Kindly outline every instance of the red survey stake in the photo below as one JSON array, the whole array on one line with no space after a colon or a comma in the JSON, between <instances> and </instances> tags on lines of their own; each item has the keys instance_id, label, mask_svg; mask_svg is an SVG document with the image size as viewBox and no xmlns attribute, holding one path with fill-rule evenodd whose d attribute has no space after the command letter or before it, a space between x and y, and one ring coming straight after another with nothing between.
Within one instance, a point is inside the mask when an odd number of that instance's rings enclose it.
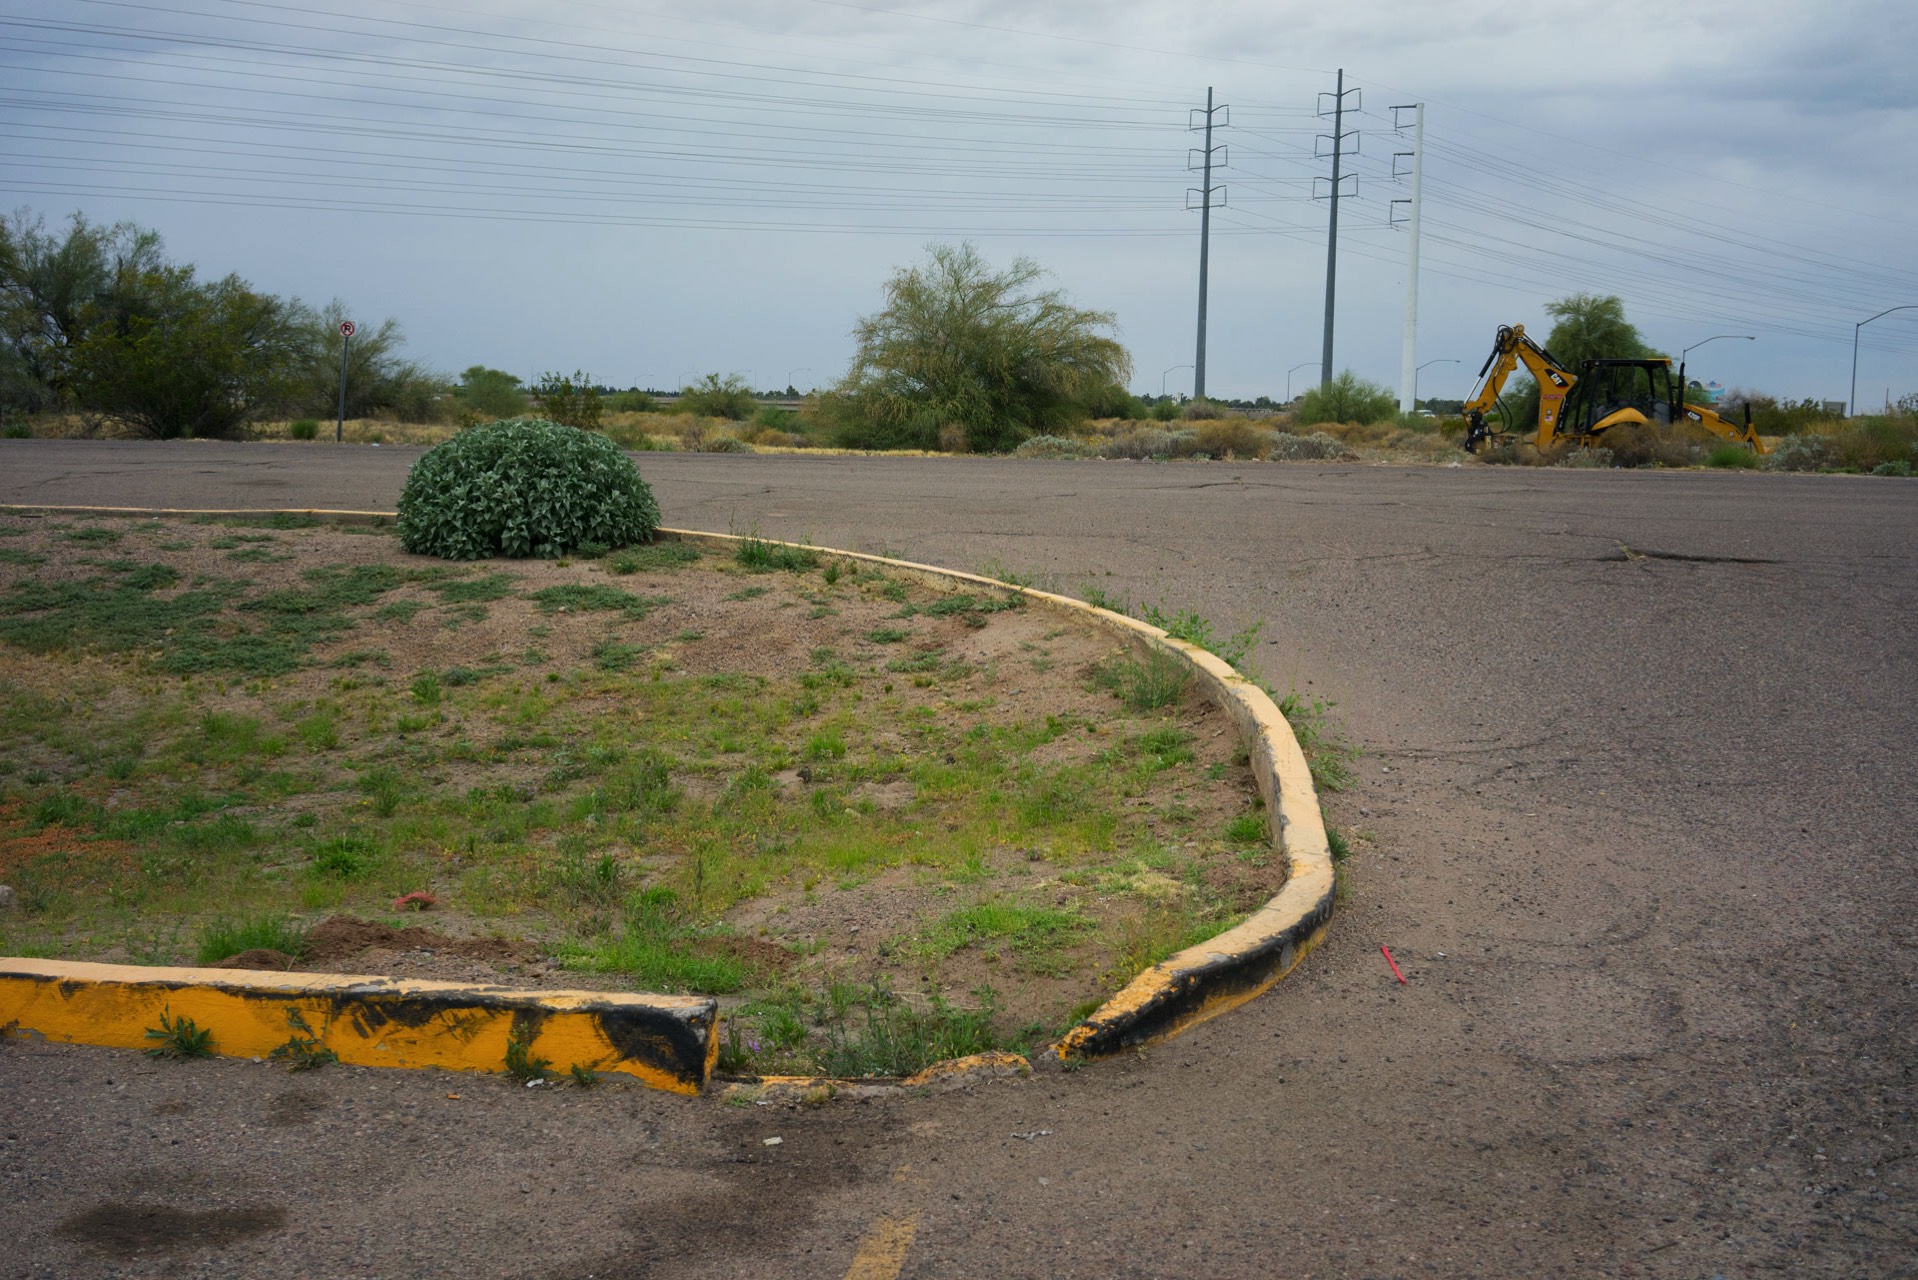
<instances>
[{"instance_id":1,"label":"red survey stake","mask_svg":"<svg viewBox=\"0 0 1918 1280\"><path fill-rule=\"evenodd\" d=\"M1381 943L1380 949L1398 982L1405 985L1406 980L1393 958L1387 946Z\"/></svg>"}]
</instances>

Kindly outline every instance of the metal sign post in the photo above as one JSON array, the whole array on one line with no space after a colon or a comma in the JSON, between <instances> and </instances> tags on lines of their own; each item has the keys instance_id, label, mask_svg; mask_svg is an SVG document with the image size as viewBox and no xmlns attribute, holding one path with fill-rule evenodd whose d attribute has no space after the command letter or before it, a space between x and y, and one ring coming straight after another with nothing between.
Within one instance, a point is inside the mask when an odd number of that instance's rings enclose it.
<instances>
[{"instance_id":1,"label":"metal sign post","mask_svg":"<svg viewBox=\"0 0 1918 1280\"><path fill-rule=\"evenodd\" d=\"M347 376L347 355L351 338L356 334L356 325L350 319L341 321L338 327L342 338L342 351L340 369L340 384L338 404L338 418L336 424L336 443L342 442Z\"/></svg>"}]
</instances>

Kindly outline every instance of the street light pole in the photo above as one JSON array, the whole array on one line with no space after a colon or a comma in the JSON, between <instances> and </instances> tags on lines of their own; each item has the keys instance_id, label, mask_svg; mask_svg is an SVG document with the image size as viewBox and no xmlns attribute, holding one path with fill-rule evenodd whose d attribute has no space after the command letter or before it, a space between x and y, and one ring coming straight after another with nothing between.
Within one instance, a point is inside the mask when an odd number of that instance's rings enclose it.
<instances>
[{"instance_id":1,"label":"street light pole","mask_svg":"<svg viewBox=\"0 0 1918 1280\"><path fill-rule=\"evenodd\" d=\"M1160 396L1161 400L1165 397L1166 389L1165 385L1167 376L1172 372L1184 369L1193 369L1196 367L1191 364L1182 364L1184 365L1174 366L1162 372L1161 391Z\"/></svg>"},{"instance_id":2,"label":"street light pole","mask_svg":"<svg viewBox=\"0 0 1918 1280\"><path fill-rule=\"evenodd\" d=\"M1428 361L1418 365L1414 370L1413 377L1413 386L1412 407L1415 411L1418 406L1418 397L1417 393L1418 377L1423 368L1438 363L1462 363L1459 359L1440 358Z\"/></svg>"},{"instance_id":3,"label":"street light pole","mask_svg":"<svg viewBox=\"0 0 1918 1280\"><path fill-rule=\"evenodd\" d=\"M1314 366L1320 363L1319 361L1307 361L1288 370L1287 375L1286 402L1291 404L1292 398L1290 389L1292 376L1297 370Z\"/></svg>"},{"instance_id":4,"label":"street light pole","mask_svg":"<svg viewBox=\"0 0 1918 1280\"><path fill-rule=\"evenodd\" d=\"M1848 404L1848 417L1855 416L1855 410L1859 333L1863 326L1885 315L1904 310L1918 309L1918 304L1906 304L1890 308L1855 324L1850 397Z\"/></svg>"},{"instance_id":5,"label":"street light pole","mask_svg":"<svg viewBox=\"0 0 1918 1280\"><path fill-rule=\"evenodd\" d=\"M788 376L787 387L793 387L796 391L796 385L793 381L794 375L799 372L812 372L811 367L799 367L788 371Z\"/></svg>"}]
</instances>

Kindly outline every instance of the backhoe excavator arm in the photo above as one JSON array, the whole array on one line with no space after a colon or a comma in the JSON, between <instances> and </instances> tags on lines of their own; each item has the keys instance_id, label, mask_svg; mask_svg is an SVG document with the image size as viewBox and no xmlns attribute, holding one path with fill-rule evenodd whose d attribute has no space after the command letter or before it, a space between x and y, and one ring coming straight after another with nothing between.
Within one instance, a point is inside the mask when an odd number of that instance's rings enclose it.
<instances>
[{"instance_id":1,"label":"backhoe excavator arm","mask_svg":"<svg viewBox=\"0 0 1918 1280\"><path fill-rule=\"evenodd\" d=\"M1493 435L1483 416L1496 407L1505 382L1522 362L1541 388L1536 443L1541 450L1549 446L1556 431L1563 404L1576 379L1550 353L1526 336L1523 325L1499 327L1493 349L1481 370L1479 388L1462 408L1468 427L1465 448L1473 452Z\"/></svg>"}]
</instances>

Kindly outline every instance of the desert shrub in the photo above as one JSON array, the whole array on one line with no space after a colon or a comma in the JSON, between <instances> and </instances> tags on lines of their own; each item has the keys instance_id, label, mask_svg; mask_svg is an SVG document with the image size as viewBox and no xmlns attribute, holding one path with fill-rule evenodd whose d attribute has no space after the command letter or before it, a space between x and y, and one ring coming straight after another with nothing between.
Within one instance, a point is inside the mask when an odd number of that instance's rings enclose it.
<instances>
[{"instance_id":1,"label":"desert shrub","mask_svg":"<svg viewBox=\"0 0 1918 1280\"><path fill-rule=\"evenodd\" d=\"M398 528L403 546L410 552L464 561L493 555L554 558L589 542L614 548L650 541L659 524L658 507L648 485L615 443L604 437L540 419L517 419L470 428L426 453L412 468L399 501Z\"/></svg>"},{"instance_id":2,"label":"desert shrub","mask_svg":"<svg viewBox=\"0 0 1918 1280\"><path fill-rule=\"evenodd\" d=\"M753 425L758 428L783 432L790 431L796 422L797 414L793 411L773 405L763 405L758 408L751 418Z\"/></svg>"},{"instance_id":3,"label":"desert shrub","mask_svg":"<svg viewBox=\"0 0 1918 1280\"><path fill-rule=\"evenodd\" d=\"M1684 467L1697 465L1705 459L1705 445L1703 441L1680 434L1680 428L1659 429L1626 424L1607 429L1602 435L1603 445L1612 452L1615 466L1627 468L1650 466ZM1708 435L1704 439L1716 442L1716 438Z\"/></svg>"},{"instance_id":4,"label":"desert shrub","mask_svg":"<svg viewBox=\"0 0 1918 1280\"><path fill-rule=\"evenodd\" d=\"M1563 467L1578 469L1605 469L1614 467L1615 463L1613 450L1602 447L1582 447L1572 450L1561 457L1556 464Z\"/></svg>"},{"instance_id":5,"label":"desert shrub","mask_svg":"<svg viewBox=\"0 0 1918 1280\"><path fill-rule=\"evenodd\" d=\"M606 411L618 413L650 413L657 412L659 407L656 398L648 392L637 389L611 393L602 399Z\"/></svg>"},{"instance_id":6,"label":"desert shrub","mask_svg":"<svg viewBox=\"0 0 1918 1280\"><path fill-rule=\"evenodd\" d=\"M683 387L674 410L699 417L722 418L734 421L743 421L753 416L760 406L753 392L739 375L708 373L699 382Z\"/></svg>"},{"instance_id":7,"label":"desert shrub","mask_svg":"<svg viewBox=\"0 0 1918 1280\"><path fill-rule=\"evenodd\" d=\"M527 402L519 378L506 372L475 364L461 374L455 395L468 414L479 419L506 419L524 412Z\"/></svg>"},{"instance_id":8,"label":"desert shrub","mask_svg":"<svg viewBox=\"0 0 1918 1280\"><path fill-rule=\"evenodd\" d=\"M1757 454L1744 445L1727 443L1712 448L1705 458L1705 466L1716 469L1756 469L1760 464L1760 459Z\"/></svg>"},{"instance_id":9,"label":"desert shrub","mask_svg":"<svg viewBox=\"0 0 1918 1280\"><path fill-rule=\"evenodd\" d=\"M1300 436L1283 432L1273 433L1266 454L1267 460L1282 461L1335 460L1354 460L1357 456L1345 443L1322 431L1315 431L1308 435Z\"/></svg>"},{"instance_id":10,"label":"desert shrub","mask_svg":"<svg viewBox=\"0 0 1918 1280\"><path fill-rule=\"evenodd\" d=\"M288 437L294 440L309 441L316 439L320 424L314 419L301 419L290 422L288 426Z\"/></svg>"},{"instance_id":11,"label":"desert shrub","mask_svg":"<svg viewBox=\"0 0 1918 1280\"><path fill-rule=\"evenodd\" d=\"M1899 477L1909 478L1913 473L1912 463L1902 458L1882 463L1872 468L1871 474L1880 476Z\"/></svg>"},{"instance_id":12,"label":"desert shrub","mask_svg":"<svg viewBox=\"0 0 1918 1280\"><path fill-rule=\"evenodd\" d=\"M748 454L757 452L754 445L736 437L715 435L706 438L700 447L700 452L726 454Z\"/></svg>"},{"instance_id":13,"label":"desert shrub","mask_svg":"<svg viewBox=\"0 0 1918 1280\"><path fill-rule=\"evenodd\" d=\"M1163 397L1150 406L1149 414L1140 416L1149 416L1152 420L1160 422L1168 422L1176 420L1180 416L1181 408L1177 401L1169 397Z\"/></svg>"},{"instance_id":14,"label":"desert shrub","mask_svg":"<svg viewBox=\"0 0 1918 1280\"><path fill-rule=\"evenodd\" d=\"M1231 417L1198 423L1194 428L1199 446L1210 457L1219 458L1229 454L1239 459L1258 458L1271 444L1272 434L1255 426L1251 420L1243 417Z\"/></svg>"},{"instance_id":15,"label":"desert shrub","mask_svg":"<svg viewBox=\"0 0 1918 1280\"><path fill-rule=\"evenodd\" d=\"M1087 456L1092 452L1090 447L1078 441L1054 435L1040 435L1029 438L1012 451L1012 456L1026 458L1079 458Z\"/></svg>"},{"instance_id":16,"label":"desert shrub","mask_svg":"<svg viewBox=\"0 0 1918 1280\"><path fill-rule=\"evenodd\" d=\"M1852 421L1827 436L1833 455L1833 465L1840 468L1870 471L1887 462L1910 461L1914 458L1914 445L1918 445L1918 421L1886 417L1863 417Z\"/></svg>"},{"instance_id":17,"label":"desert shrub","mask_svg":"<svg viewBox=\"0 0 1918 1280\"><path fill-rule=\"evenodd\" d=\"M593 380L582 371L576 370L571 376L552 371L543 373L534 394L543 418L582 430L598 430L602 424L603 405Z\"/></svg>"},{"instance_id":18,"label":"desert shrub","mask_svg":"<svg viewBox=\"0 0 1918 1280\"><path fill-rule=\"evenodd\" d=\"M1306 392L1299 399L1297 414L1302 421L1373 423L1394 420L1398 412L1396 396L1382 386L1360 379L1348 368L1327 382Z\"/></svg>"},{"instance_id":19,"label":"desert shrub","mask_svg":"<svg viewBox=\"0 0 1918 1280\"><path fill-rule=\"evenodd\" d=\"M956 422L947 422L939 426L937 433L938 446L941 451L956 454L971 452L970 434L964 425Z\"/></svg>"},{"instance_id":20,"label":"desert shrub","mask_svg":"<svg viewBox=\"0 0 1918 1280\"><path fill-rule=\"evenodd\" d=\"M1790 435L1781 440L1764 462L1766 469L1774 471L1818 471L1833 465L1833 455L1828 443L1823 437L1808 435Z\"/></svg>"},{"instance_id":21,"label":"desert shrub","mask_svg":"<svg viewBox=\"0 0 1918 1280\"><path fill-rule=\"evenodd\" d=\"M1206 399L1193 399L1186 402L1180 410L1178 419L1189 422L1220 418L1226 412Z\"/></svg>"},{"instance_id":22,"label":"desert shrub","mask_svg":"<svg viewBox=\"0 0 1918 1280\"><path fill-rule=\"evenodd\" d=\"M1145 428L1112 438L1100 450L1101 456L1119 459L1141 459L1187 457L1197 449L1197 432L1189 430L1170 431L1151 428Z\"/></svg>"}]
</instances>

